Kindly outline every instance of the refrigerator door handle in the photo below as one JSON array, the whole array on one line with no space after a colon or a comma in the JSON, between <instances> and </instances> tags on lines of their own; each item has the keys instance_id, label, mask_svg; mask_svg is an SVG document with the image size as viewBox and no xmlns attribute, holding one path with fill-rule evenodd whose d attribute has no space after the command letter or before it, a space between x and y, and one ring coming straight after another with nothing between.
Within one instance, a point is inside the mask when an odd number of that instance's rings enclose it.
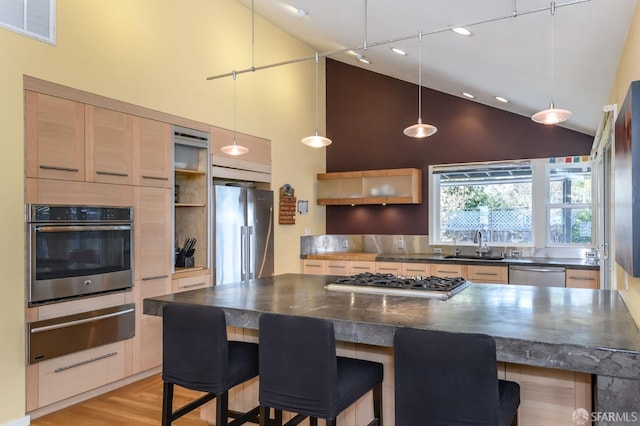
<instances>
[{"instance_id":1,"label":"refrigerator door handle","mask_svg":"<svg viewBox=\"0 0 640 426\"><path fill-rule=\"evenodd\" d=\"M241 280L243 281L247 279L247 265L246 261L247 243L247 231L246 226L240 226L241 239L240 256Z\"/></svg>"},{"instance_id":2,"label":"refrigerator door handle","mask_svg":"<svg viewBox=\"0 0 640 426\"><path fill-rule=\"evenodd\" d=\"M255 273L255 263L254 259L255 253L255 249L254 227L252 226L247 226L247 234L248 245L246 255L247 259L248 277L250 279L256 278Z\"/></svg>"}]
</instances>

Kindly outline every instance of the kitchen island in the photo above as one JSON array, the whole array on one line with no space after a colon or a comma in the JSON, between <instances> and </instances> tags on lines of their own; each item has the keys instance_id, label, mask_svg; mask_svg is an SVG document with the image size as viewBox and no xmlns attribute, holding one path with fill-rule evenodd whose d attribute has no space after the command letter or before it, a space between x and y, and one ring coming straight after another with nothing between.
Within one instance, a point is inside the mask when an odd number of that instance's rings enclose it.
<instances>
[{"instance_id":1,"label":"kitchen island","mask_svg":"<svg viewBox=\"0 0 640 426\"><path fill-rule=\"evenodd\" d=\"M144 314L161 315L163 304L172 303L219 306L224 309L230 326L256 330L260 313L269 312L326 318L334 323L337 340L391 350L395 328L408 327L456 332L481 333L491 335L496 341L498 360L506 363L593 374L595 378L595 412L640 412L640 333L617 291L475 284L447 300L327 291L324 285L335 281L336 277L297 274L284 275L152 298L144 300ZM386 412L385 421L393 413Z\"/></svg>"}]
</instances>

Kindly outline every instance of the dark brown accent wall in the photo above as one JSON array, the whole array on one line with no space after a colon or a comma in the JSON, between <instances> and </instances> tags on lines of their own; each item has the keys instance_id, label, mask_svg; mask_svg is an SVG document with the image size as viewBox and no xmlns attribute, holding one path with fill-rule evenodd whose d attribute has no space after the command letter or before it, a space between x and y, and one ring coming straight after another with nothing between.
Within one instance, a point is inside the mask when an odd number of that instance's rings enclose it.
<instances>
[{"instance_id":1,"label":"dark brown accent wall","mask_svg":"<svg viewBox=\"0 0 640 426\"><path fill-rule=\"evenodd\" d=\"M404 128L416 122L418 117L418 93L416 85L330 59L326 60L327 109L326 134L333 142L326 150L326 168L328 172L413 167L423 170L423 203L418 205L372 206L327 206L327 234L401 234L428 235L428 165L529 158L539 158L589 154L594 137L559 127L538 124L528 118L426 88L422 92L422 120L439 128L435 135L421 140L406 137L402 132Z\"/></svg>"}]
</instances>

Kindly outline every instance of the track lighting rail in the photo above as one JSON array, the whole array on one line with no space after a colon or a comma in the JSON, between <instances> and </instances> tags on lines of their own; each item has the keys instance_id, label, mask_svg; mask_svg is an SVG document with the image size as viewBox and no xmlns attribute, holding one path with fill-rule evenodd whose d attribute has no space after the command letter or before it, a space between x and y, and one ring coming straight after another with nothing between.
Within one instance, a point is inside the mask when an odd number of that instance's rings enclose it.
<instances>
[{"instance_id":1,"label":"track lighting rail","mask_svg":"<svg viewBox=\"0 0 640 426\"><path fill-rule=\"evenodd\" d=\"M252 67L207 77L206 80L214 80L241 74L263 70L312 60L316 60L316 56L323 58L354 51L366 50L370 48L412 39L418 38L420 32L425 36L437 34L449 31L456 27L470 27L503 20L508 19L513 19L522 16L548 11L550 11L552 7L559 8L571 6L587 2L592 0L572 0L565 2L538 8L531 9L526 11L516 11L515 6L513 12L509 14L467 23L462 25L458 24L428 31L420 31L410 35L369 43L365 40L363 45L325 52L299 58L255 67L252 54ZM252 16L253 14L253 5L252 7Z\"/></svg>"}]
</instances>

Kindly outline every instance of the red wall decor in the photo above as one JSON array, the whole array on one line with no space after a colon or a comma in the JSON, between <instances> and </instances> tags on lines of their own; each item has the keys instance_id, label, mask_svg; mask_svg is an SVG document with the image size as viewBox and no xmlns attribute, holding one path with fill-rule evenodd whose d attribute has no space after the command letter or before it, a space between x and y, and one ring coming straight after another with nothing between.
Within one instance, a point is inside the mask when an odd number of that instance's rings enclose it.
<instances>
[{"instance_id":1,"label":"red wall decor","mask_svg":"<svg viewBox=\"0 0 640 426\"><path fill-rule=\"evenodd\" d=\"M296 198L294 195L295 191L293 187L288 184L284 184L280 189L279 219L279 224L295 224L296 204Z\"/></svg>"}]
</instances>

